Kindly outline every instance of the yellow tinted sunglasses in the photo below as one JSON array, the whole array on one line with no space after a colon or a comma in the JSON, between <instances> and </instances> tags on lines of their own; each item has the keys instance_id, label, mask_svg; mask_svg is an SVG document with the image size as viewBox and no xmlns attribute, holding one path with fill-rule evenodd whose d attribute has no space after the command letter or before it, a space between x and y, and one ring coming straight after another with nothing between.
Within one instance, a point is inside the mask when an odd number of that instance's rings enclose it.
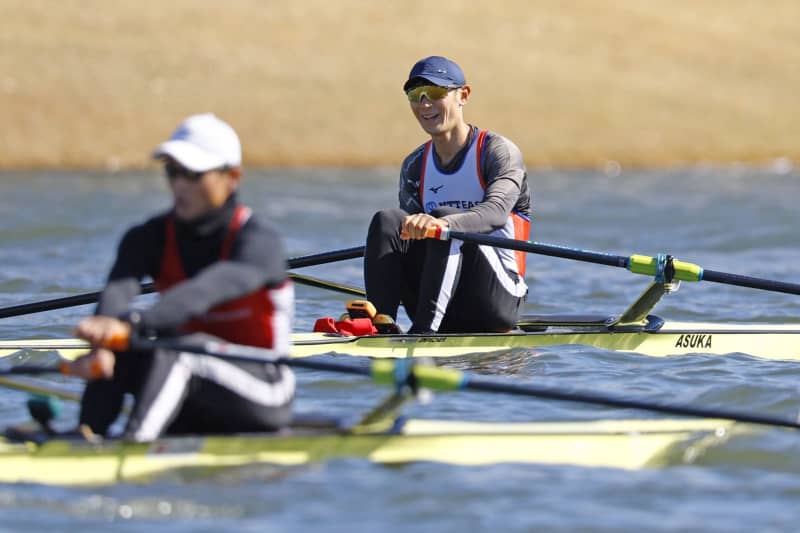
<instances>
[{"instance_id":1,"label":"yellow tinted sunglasses","mask_svg":"<svg viewBox=\"0 0 800 533\"><path fill-rule=\"evenodd\" d=\"M439 100L446 97L451 88L432 85L423 85L410 90L406 93L410 102L415 103L421 102L423 96L427 97L430 100Z\"/></svg>"}]
</instances>

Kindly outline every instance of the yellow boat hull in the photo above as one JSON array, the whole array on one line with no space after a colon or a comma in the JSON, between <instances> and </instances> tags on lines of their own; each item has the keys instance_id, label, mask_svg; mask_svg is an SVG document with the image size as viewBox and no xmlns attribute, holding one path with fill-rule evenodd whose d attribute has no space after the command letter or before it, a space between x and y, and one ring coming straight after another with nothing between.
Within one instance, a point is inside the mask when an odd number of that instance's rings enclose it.
<instances>
[{"instance_id":1,"label":"yellow boat hull","mask_svg":"<svg viewBox=\"0 0 800 533\"><path fill-rule=\"evenodd\" d=\"M641 329L617 330L600 327L552 327L542 331L489 334L409 335L384 335L352 337L320 333L294 333L291 354L294 358L325 354L361 356L377 358L434 357L452 357L495 352L506 350L530 350L539 347L566 345L582 345L608 350L636 353L656 357L697 353L720 355L735 353L743 353L766 359L787 360L800 360L800 325L723 324L683 322L664 322L658 330ZM56 352L62 357L72 359L84 353L89 349L85 342L75 339L0 340L0 358L24 353L48 351Z\"/></svg>"},{"instance_id":2,"label":"yellow boat hull","mask_svg":"<svg viewBox=\"0 0 800 533\"><path fill-rule=\"evenodd\" d=\"M402 464L421 461L471 466L504 463L558 464L626 469L665 466L677 448L683 448L678 457L693 455L685 451L692 446L707 446L727 437L733 422L718 420L612 420L583 422L494 423L429 420L407 420L399 430L387 433L350 434L329 430L306 430L277 435L250 435L165 438L146 445L113 441L97 445L81 441L54 440L41 444L0 442L0 482L63 485L101 485L122 482L143 482L170 472L193 471L254 464L295 465L346 458L359 458L380 464Z\"/></svg>"}]
</instances>

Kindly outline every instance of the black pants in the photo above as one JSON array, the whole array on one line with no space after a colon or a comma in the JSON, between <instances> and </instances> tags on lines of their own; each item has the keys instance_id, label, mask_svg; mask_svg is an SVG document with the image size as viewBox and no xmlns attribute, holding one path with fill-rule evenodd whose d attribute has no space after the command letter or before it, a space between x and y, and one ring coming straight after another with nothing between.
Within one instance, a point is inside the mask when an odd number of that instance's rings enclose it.
<instances>
[{"instance_id":1,"label":"black pants","mask_svg":"<svg viewBox=\"0 0 800 533\"><path fill-rule=\"evenodd\" d=\"M376 213L370 225L366 244L364 273L367 296L379 313L387 314L396 319L400 302L413 322L411 332L485 332L506 331L515 327L522 304L526 299L527 288L518 275L503 268L495 249L455 240L441 241L431 239L419 240L400 240L400 224L408 213L399 209L387 209ZM436 209L432 216L442 216L453 211L448 209Z\"/></svg>"},{"instance_id":2,"label":"black pants","mask_svg":"<svg viewBox=\"0 0 800 533\"><path fill-rule=\"evenodd\" d=\"M234 363L203 354L158 350L154 352L136 353L130 352L118 354L113 379L92 381L87 384L81 403L80 423L87 425L96 433L105 435L120 412L126 392L134 395L135 404L126 426L124 438L135 441L150 441L163 434L201 434L270 431L286 426L291 420L291 405L294 394L294 376L288 368L267 363ZM183 340L207 340L209 336L190 336Z\"/></svg>"}]
</instances>

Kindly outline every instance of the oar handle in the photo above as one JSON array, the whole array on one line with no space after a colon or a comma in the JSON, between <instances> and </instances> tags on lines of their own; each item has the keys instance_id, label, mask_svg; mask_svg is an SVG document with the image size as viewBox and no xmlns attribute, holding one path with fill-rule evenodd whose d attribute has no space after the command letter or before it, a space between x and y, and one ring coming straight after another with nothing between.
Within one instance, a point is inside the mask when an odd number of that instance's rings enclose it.
<instances>
[{"instance_id":1,"label":"oar handle","mask_svg":"<svg viewBox=\"0 0 800 533\"><path fill-rule=\"evenodd\" d=\"M132 335L130 331L126 332L121 332L112 336L103 343L103 347L115 352L122 352L130 350L132 347Z\"/></svg>"},{"instance_id":2,"label":"oar handle","mask_svg":"<svg viewBox=\"0 0 800 533\"><path fill-rule=\"evenodd\" d=\"M89 379L100 379L106 377L101 361L96 357L91 363L89 367ZM65 376L72 376L77 375L73 367L74 364L80 364L80 361L77 362L64 360L58 364L57 371ZM79 377L85 377L87 376L81 375Z\"/></svg>"},{"instance_id":3,"label":"oar handle","mask_svg":"<svg viewBox=\"0 0 800 533\"><path fill-rule=\"evenodd\" d=\"M450 240L451 236L451 231L449 227L438 226L434 227L431 227L427 229L424 236L427 238L439 240Z\"/></svg>"}]
</instances>

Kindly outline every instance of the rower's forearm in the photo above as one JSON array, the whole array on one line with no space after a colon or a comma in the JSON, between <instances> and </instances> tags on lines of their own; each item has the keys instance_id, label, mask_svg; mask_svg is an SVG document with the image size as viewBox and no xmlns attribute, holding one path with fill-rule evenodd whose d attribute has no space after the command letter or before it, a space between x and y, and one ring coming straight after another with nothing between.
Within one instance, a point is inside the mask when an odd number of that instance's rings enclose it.
<instances>
[{"instance_id":1,"label":"rower's forearm","mask_svg":"<svg viewBox=\"0 0 800 533\"><path fill-rule=\"evenodd\" d=\"M173 287L162 295L154 305L140 312L138 330L146 332L164 332L174 330L196 317L200 316L219 304L237 299L253 292L267 285L272 279L286 276L285 272L268 272L257 267L231 262L219 262L196 276Z\"/></svg>"},{"instance_id":2,"label":"rower's forearm","mask_svg":"<svg viewBox=\"0 0 800 533\"><path fill-rule=\"evenodd\" d=\"M118 317L129 310L130 304L141 292L141 285L139 279L132 277L125 277L127 278L109 281L100 296L95 314L97 315Z\"/></svg>"}]
</instances>

